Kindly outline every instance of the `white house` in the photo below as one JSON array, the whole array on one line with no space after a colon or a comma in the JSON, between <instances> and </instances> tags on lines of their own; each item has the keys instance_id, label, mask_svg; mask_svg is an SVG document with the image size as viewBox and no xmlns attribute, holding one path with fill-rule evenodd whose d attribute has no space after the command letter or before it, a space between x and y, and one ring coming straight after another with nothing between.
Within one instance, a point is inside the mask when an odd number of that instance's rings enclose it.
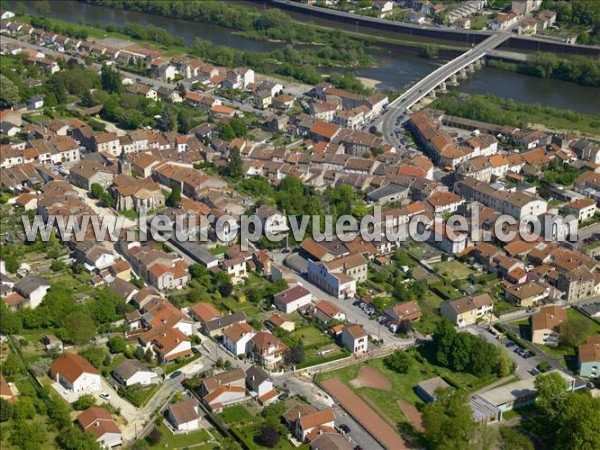
<instances>
[{"instance_id":1,"label":"white house","mask_svg":"<svg viewBox=\"0 0 600 450\"><path fill-rule=\"evenodd\" d=\"M342 330L341 341L344 346L354 354L361 353L366 353L368 349L368 336L362 325L358 324L352 324L347 326Z\"/></svg>"},{"instance_id":2,"label":"white house","mask_svg":"<svg viewBox=\"0 0 600 450\"><path fill-rule=\"evenodd\" d=\"M295 286L277 294L274 297L274 304L277 308L285 313L290 313L303 306L310 304L312 299L311 292L299 284Z\"/></svg>"},{"instance_id":3,"label":"white house","mask_svg":"<svg viewBox=\"0 0 600 450\"><path fill-rule=\"evenodd\" d=\"M188 398L178 403L170 405L167 409L166 416L171 425L178 431L193 431L199 428L201 419L201 415L198 401L194 398Z\"/></svg>"},{"instance_id":4,"label":"white house","mask_svg":"<svg viewBox=\"0 0 600 450\"><path fill-rule=\"evenodd\" d=\"M246 371L246 385L250 393L255 396L261 405L265 406L276 401L277 401L277 393L274 388L273 382L265 371L261 368L257 366L253 366Z\"/></svg>"},{"instance_id":5,"label":"white house","mask_svg":"<svg viewBox=\"0 0 600 450\"><path fill-rule=\"evenodd\" d=\"M334 273L329 269L327 263L321 262L315 262L309 259L308 262L308 279L315 284L328 293L338 298L344 298L353 296L356 291L356 284L357 280L344 272Z\"/></svg>"},{"instance_id":6,"label":"white house","mask_svg":"<svg viewBox=\"0 0 600 450\"><path fill-rule=\"evenodd\" d=\"M86 432L92 433L96 438L96 442L100 444L103 448L111 448L119 446L122 444L121 434L120 430L108 411L101 407L90 407L79 415L77 419L78 425Z\"/></svg>"},{"instance_id":7,"label":"white house","mask_svg":"<svg viewBox=\"0 0 600 450\"><path fill-rule=\"evenodd\" d=\"M18 281L14 286L15 291L17 292L22 296L28 299L27 305L33 309L35 309L41 303L50 287L50 283L41 277L33 275L29 275Z\"/></svg>"},{"instance_id":8,"label":"white house","mask_svg":"<svg viewBox=\"0 0 600 450\"><path fill-rule=\"evenodd\" d=\"M250 325L244 322L239 322L231 325L223 330L223 345L232 353L237 356L247 353L248 342L255 336L257 331Z\"/></svg>"},{"instance_id":9,"label":"white house","mask_svg":"<svg viewBox=\"0 0 600 450\"><path fill-rule=\"evenodd\" d=\"M138 384L143 386L147 386L158 383L160 381L157 374L139 361L135 360L126 359L116 366L112 373L114 378L120 383L126 387Z\"/></svg>"},{"instance_id":10,"label":"white house","mask_svg":"<svg viewBox=\"0 0 600 450\"><path fill-rule=\"evenodd\" d=\"M73 392L78 396L100 392L101 388L101 376L97 369L91 365L91 363L81 356L73 353L64 353L50 365L49 370L50 377L61 384L64 388Z\"/></svg>"}]
</instances>

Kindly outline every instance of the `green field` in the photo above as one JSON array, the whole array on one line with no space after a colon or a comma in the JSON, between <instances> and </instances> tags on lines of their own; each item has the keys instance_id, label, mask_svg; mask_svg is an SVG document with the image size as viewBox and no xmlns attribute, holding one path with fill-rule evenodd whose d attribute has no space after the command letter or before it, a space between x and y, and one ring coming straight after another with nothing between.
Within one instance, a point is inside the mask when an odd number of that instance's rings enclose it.
<instances>
[{"instance_id":1,"label":"green field","mask_svg":"<svg viewBox=\"0 0 600 450\"><path fill-rule=\"evenodd\" d=\"M169 430L165 424L161 424L156 428L162 433L162 438L160 442L151 448L162 449L183 449L191 447L198 448L202 447L195 447L199 444L205 443L212 440L211 434L205 429L201 429L197 431L183 434L174 434ZM205 447L209 449L213 447Z\"/></svg>"},{"instance_id":2,"label":"green field","mask_svg":"<svg viewBox=\"0 0 600 450\"><path fill-rule=\"evenodd\" d=\"M408 352L422 361L414 360L408 373L400 374L388 369L381 358L374 359L333 371L321 373L316 377L319 382L332 378L338 378L354 391L368 402L374 403L378 413L389 422L394 424L407 422L404 415L398 406L398 400L402 400L418 407L424 403L415 392L415 387L420 382L438 376L443 376L470 392L482 388L484 383L489 384L496 379L482 380L472 374L454 373L447 369L432 365L424 356L419 353L420 349ZM356 378L360 370L363 366L369 366L378 369L391 383L393 387L388 391L365 387L355 388L350 382Z\"/></svg>"},{"instance_id":3,"label":"green field","mask_svg":"<svg viewBox=\"0 0 600 450\"><path fill-rule=\"evenodd\" d=\"M459 261L454 260L452 261L446 261L438 263L432 264L432 266L437 273L444 278L450 280L463 279L474 273L474 271Z\"/></svg>"}]
</instances>

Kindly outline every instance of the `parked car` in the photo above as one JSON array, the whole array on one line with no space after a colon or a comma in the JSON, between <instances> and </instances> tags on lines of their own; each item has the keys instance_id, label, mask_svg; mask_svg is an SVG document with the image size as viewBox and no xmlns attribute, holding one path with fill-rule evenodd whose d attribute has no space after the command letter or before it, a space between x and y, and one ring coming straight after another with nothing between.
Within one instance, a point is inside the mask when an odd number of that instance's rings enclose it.
<instances>
[{"instance_id":1,"label":"parked car","mask_svg":"<svg viewBox=\"0 0 600 450\"><path fill-rule=\"evenodd\" d=\"M510 340L505 344L507 348L510 348L516 345L514 341Z\"/></svg>"},{"instance_id":2,"label":"parked car","mask_svg":"<svg viewBox=\"0 0 600 450\"><path fill-rule=\"evenodd\" d=\"M351 431L349 427L345 424L341 424L339 427L344 433L349 434Z\"/></svg>"},{"instance_id":3,"label":"parked car","mask_svg":"<svg viewBox=\"0 0 600 450\"><path fill-rule=\"evenodd\" d=\"M109 394L105 392L101 392L99 395L99 397L108 401L111 397L110 394Z\"/></svg>"}]
</instances>

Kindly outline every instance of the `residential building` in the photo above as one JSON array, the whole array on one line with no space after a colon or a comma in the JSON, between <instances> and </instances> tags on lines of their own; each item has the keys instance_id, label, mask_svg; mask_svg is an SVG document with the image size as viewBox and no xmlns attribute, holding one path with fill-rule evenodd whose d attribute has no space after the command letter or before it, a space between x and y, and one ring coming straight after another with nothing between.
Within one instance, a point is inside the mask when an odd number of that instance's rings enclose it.
<instances>
[{"instance_id":1,"label":"residential building","mask_svg":"<svg viewBox=\"0 0 600 450\"><path fill-rule=\"evenodd\" d=\"M505 292L505 297L507 301L514 303L519 306L529 308L544 302L544 300L548 298L550 294L551 287L542 281L533 281L520 284L507 286Z\"/></svg>"},{"instance_id":2,"label":"residential building","mask_svg":"<svg viewBox=\"0 0 600 450\"><path fill-rule=\"evenodd\" d=\"M13 289L19 294L25 298L24 306L27 306L33 309L40 305L51 286L47 280L39 276L33 275L28 275L16 282Z\"/></svg>"},{"instance_id":3,"label":"residential building","mask_svg":"<svg viewBox=\"0 0 600 450\"><path fill-rule=\"evenodd\" d=\"M276 328L280 328L286 331L291 332L295 330L295 322L287 317L277 314L273 314L265 321L265 325L270 329Z\"/></svg>"},{"instance_id":4,"label":"residential building","mask_svg":"<svg viewBox=\"0 0 600 450\"><path fill-rule=\"evenodd\" d=\"M274 388L273 382L267 373L259 366L251 366L246 372L246 386L251 395L256 398L259 403L263 406L273 403L277 400L277 392Z\"/></svg>"},{"instance_id":5,"label":"residential building","mask_svg":"<svg viewBox=\"0 0 600 450\"><path fill-rule=\"evenodd\" d=\"M194 320L203 324L211 320L222 317L222 314L216 308L212 303L204 302L200 302L189 308L189 314Z\"/></svg>"},{"instance_id":6,"label":"residential building","mask_svg":"<svg viewBox=\"0 0 600 450\"><path fill-rule=\"evenodd\" d=\"M197 400L193 398L187 398L177 403L169 405L165 413L168 421L176 431L183 432L188 432L197 430L200 426L200 422L202 417L200 410L200 406Z\"/></svg>"},{"instance_id":7,"label":"residential building","mask_svg":"<svg viewBox=\"0 0 600 450\"><path fill-rule=\"evenodd\" d=\"M84 432L93 434L96 438L96 442L100 444L103 448L109 449L114 447L121 446L122 442L120 429L110 414L105 408L95 406L87 409L80 414L77 418L77 424L81 427Z\"/></svg>"},{"instance_id":8,"label":"residential building","mask_svg":"<svg viewBox=\"0 0 600 450\"><path fill-rule=\"evenodd\" d=\"M400 324L408 322L414 322L419 321L422 316L422 313L418 304L416 301L407 301L386 309L385 312L386 316L394 323L399 325Z\"/></svg>"},{"instance_id":9,"label":"residential building","mask_svg":"<svg viewBox=\"0 0 600 450\"><path fill-rule=\"evenodd\" d=\"M570 215L574 215L580 223L592 218L596 212L597 204L595 200L587 198L578 199L566 204L563 208L564 213Z\"/></svg>"},{"instance_id":10,"label":"residential building","mask_svg":"<svg viewBox=\"0 0 600 450\"><path fill-rule=\"evenodd\" d=\"M246 380L244 370L238 368L227 371L221 373L203 380L200 388L200 392L203 397L203 403L212 411L218 411L222 410L224 406L229 406L249 399L246 392Z\"/></svg>"},{"instance_id":11,"label":"residential building","mask_svg":"<svg viewBox=\"0 0 600 450\"><path fill-rule=\"evenodd\" d=\"M252 326L244 322L239 322L231 325L223 330L223 346L236 356L245 355L250 341L256 334L257 332Z\"/></svg>"},{"instance_id":12,"label":"residential building","mask_svg":"<svg viewBox=\"0 0 600 450\"><path fill-rule=\"evenodd\" d=\"M531 316L531 330L532 342L536 344L541 344L554 347L558 345L558 341L560 333L560 325L567 320L567 313L565 309L553 305L541 308L539 312Z\"/></svg>"},{"instance_id":13,"label":"residential building","mask_svg":"<svg viewBox=\"0 0 600 450\"><path fill-rule=\"evenodd\" d=\"M443 302L441 306L441 314L448 319L455 325L462 327L475 324L478 319L482 319L487 315L492 313L493 309L493 300L488 293L471 296L467 296Z\"/></svg>"},{"instance_id":14,"label":"residential building","mask_svg":"<svg viewBox=\"0 0 600 450\"><path fill-rule=\"evenodd\" d=\"M329 269L327 263L323 262L315 262L310 259L308 261L308 271L307 276L310 281L328 293L338 298L343 298L352 297L356 291L356 284L357 280L351 276L341 272L332 273ZM344 270L342 265L339 269Z\"/></svg>"},{"instance_id":15,"label":"residential building","mask_svg":"<svg viewBox=\"0 0 600 450\"><path fill-rule=\"evenodd\" d=\"M290 349L275 336L267 332L260 331L249 341L249 352L255 362L270 370L274 369L280 365L283 359L284 354Z\"/></svg>"},{"instance_id":16,"label":"residential building","mask_svg":"<svg viewBox=\"0 0 600 450\"><path fill-rule=\"evenodd\" d=\"M334 426L335 418L335 414L331 408L320 410L309 404L297 404L285 412L283 417L288 426L295 438L301 442L310 441L309 434L316 438L322 432L335 432Z\"/></svg>"},{"instance_id":17,"label":"residential building","mask_svg":"<svg viewBox=\"0 0 600 450\"><path fill-rule=\"evenodd\" d=\"M366 353L368 350L368 335L362 325L358 324L351 324L344 327L341 336L341 344L348 349L351 353L355 354Z\"/></svg>"},{"instance_id":18,"label":"residential building","mask_svg":"<svg viewBox=\"0 0 600 450\"><path fill-rule=\"evenodd\" d=\"M301 307L310 304L312 299L312 296L309 290L299 284L273 296L273 304L281 311L287 314L295 311Z\"/></svg>"},{"instance_id":19,"label":"residential building","mask_svg":"<svg viewBox=\"0 0 600 450\"><path fill-rule=\"evenodd\" d=\"M593 378L599 377L600 373L600 336L594 336L587 341L587 343L583 344L578 347L578 357L579 375L584 377Z\"/></svg>"},{"instance_id":20,"label":"residential building","mask_svg":"<svg viewBox=\"0 0 600 450\"><path fill-rule=\"evenodd\" d=\"M578 300L583 298L590 297L595 294L595 288L597 283L595 274L585 266L580 266L570 270L568 270L560 273L555 286L564 293L564 298L569 302Z\"/></svg>"},{"instance_id":21,"label":"residential building","mask_svg":"<svg viewBox=\"0 0 600 450\"><path fill-rule=\"evenodd\" d=\"M147 366L137 360L125 359L113 369L112 374L115 379L124 386L127 387L134 385L148 386L159 382L160 380L157 374Z\"/></svg>"},{"instance_id":22,"label":"residential building","mask_svg":"<svg viewBox=\"0 0 600 450\"><path fill-rule=\"evenodd\" d=\"M316 303L312 309L312 314L321 324L326 325L332 321L344 321L346 317L345 313L333 303L329 301L325 300L321 300Z\"/></svg>"},{"instance_id":23,"label":"residential building","mask_svg":"<svg viewBox=\"0 0 600 450\"><path fill-rule=\"evenodd\" d=\"M246 316L242 312L234 313L227 316L219 317L204 322L201 329L203 333L212 338L214 338L222 335L223 330L229 326L235 323L242 322L246 322Z\"/></svg>"},{"instance_id":24,"label":"residential building","mask_svg":"<svg viewBox=\"0 0 600 450\"><path fill-rule=\"evenodd\" d=\"M54 381L58 382L66 389L74 393L78 396L97 393L101 391L101 376L97 369L88 361L80 355L72 353L64 353L51 364L49 368L49 375Z\"/></svg>"}]
</instances>

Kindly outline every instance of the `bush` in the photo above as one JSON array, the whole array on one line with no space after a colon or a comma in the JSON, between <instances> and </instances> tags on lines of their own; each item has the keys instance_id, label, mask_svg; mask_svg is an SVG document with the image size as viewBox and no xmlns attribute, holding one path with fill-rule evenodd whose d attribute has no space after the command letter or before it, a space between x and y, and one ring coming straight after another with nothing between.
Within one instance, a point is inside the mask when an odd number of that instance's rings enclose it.
<instances>
[{"instance_id":1,"label":"bush","mask_svg":"<svg viewBox=\"0 0 600 450\"><path fill-rule=\"evenodd\" d=\"M407 353L401 350L397 350L390 355L386 356L383 360L384 364L391 370L396 372L405 374L409 371L412 364L412 357Z\"/></svg>"},{"instance_id":2,"label":"bush","mask_svg":"<svg viewBox=\"0 0 600 450\"><path fill-rule=\"evenodd\" d=\"M96 404L95 399L92 395L86 394L88 395L83 395L78 398L73 404L73 408L76 410L80 411L85 410L93 406Z\"/></svg>"},{"instance_id":3,"label":"bush","mask_svg":"<svg viewBox=\"0 0 600 450\"><path fill-rule=\"evenodd\" d=\"M260 436L260 441L263 446L270 448L274 448L278 443L280 439L280 435L278 430L274 426L270 425L267 425L262 428Z\"/></svg>"}]
</instances>

